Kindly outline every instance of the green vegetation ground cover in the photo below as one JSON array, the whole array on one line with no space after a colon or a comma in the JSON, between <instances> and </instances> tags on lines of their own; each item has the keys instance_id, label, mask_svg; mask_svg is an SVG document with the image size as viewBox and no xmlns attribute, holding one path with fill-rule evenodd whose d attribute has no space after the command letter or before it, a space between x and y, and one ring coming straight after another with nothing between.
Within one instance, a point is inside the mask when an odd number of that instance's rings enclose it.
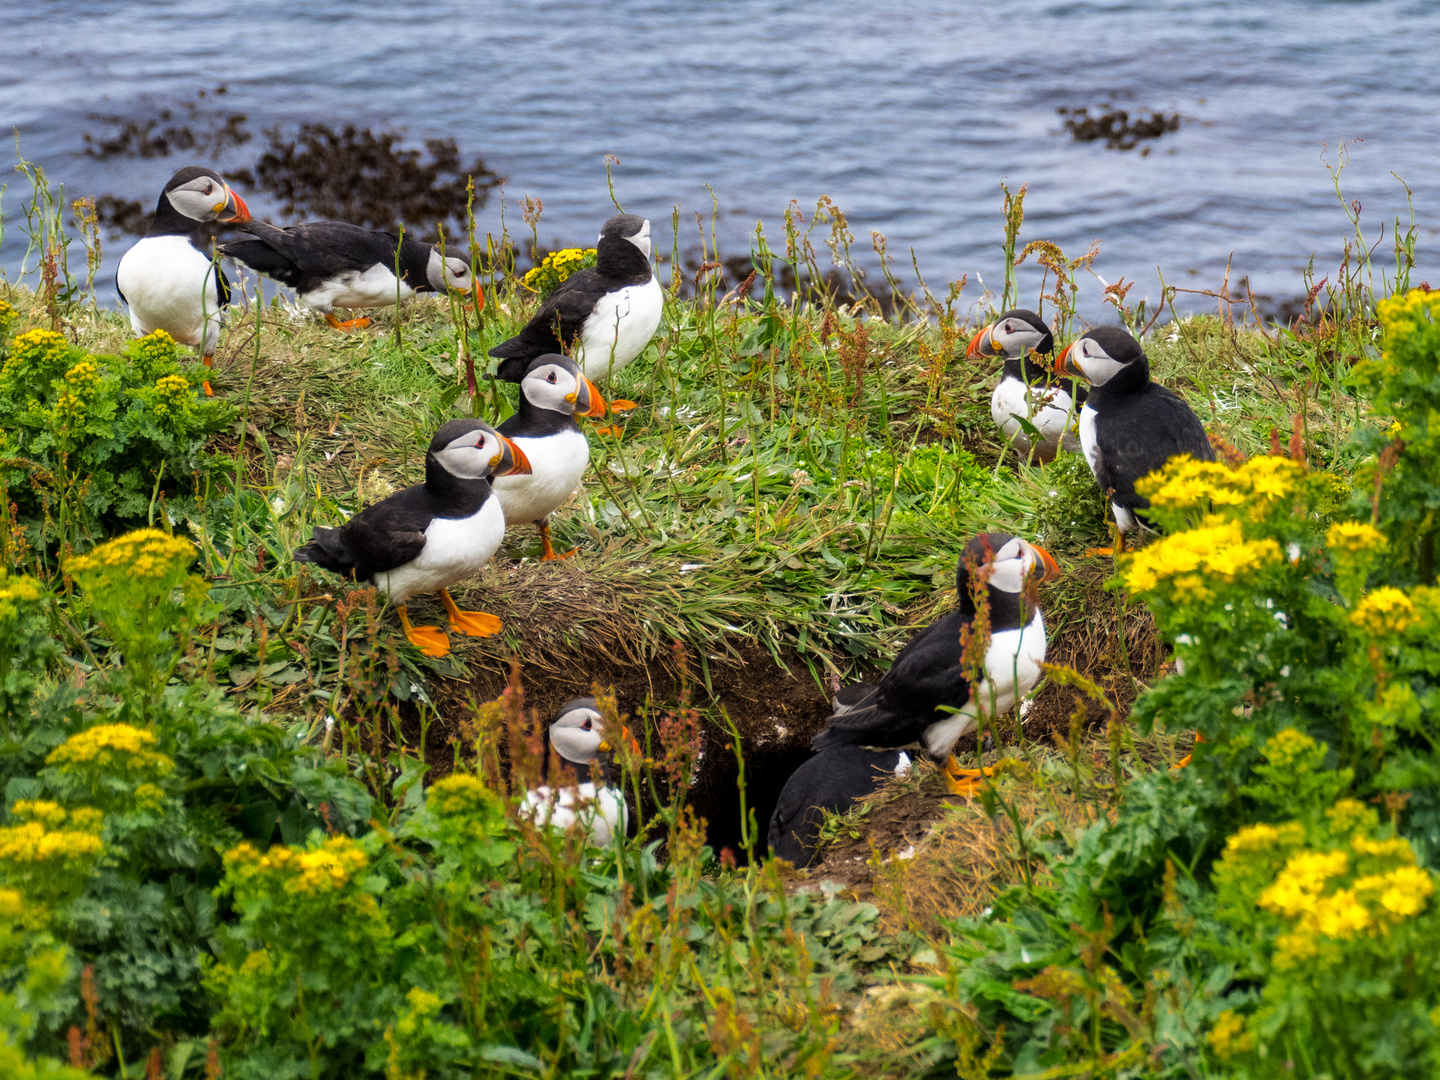
<instances>
[{"instance_id":1,"label":"green vegetation ground cover","mask_svg":"<svg viewBox=\"0 0 1440 1080\"><path fill-rule=\"evenodd\" d=\"M1156 497L1170 535L1136 555L1111 601L1180 645L1186 671L1157 681L1113 634L1101 670L1051 672L1076 715L1048 750L1002 720L1003 774L911 861L876 852L874 903L797 890L778 869L710 850L683 793L705 730L746 748L706 692L725 663L767 655L802 681L874 667L941 605L963 537L995 524L1050 544L1072 582L1044 598L1058 638L1087 621L1104 510L1073 457L1033 471L998 444L987 411L996 372L967 361L953 302L779 297L775 279L821 281L807 235L792 231L780 255L757 238L751 293L671 299L657 344L609 390L642 403L617 434L597 435L585 491L556 523L578 560L538 566L533 538L515 533L469 597L506 617L507 637L430 663L402 644L373 594L295 569L288 554L309 532L417 478L428 432L458 410L503 416L503 386L468 399L463 361L516 329L533 301L521 288L492 287L484 325L433 301L348 338L255 300L236 313L221 349L215 404L185 398L171 443L134 441L133 409L154 408L160 380L194 375L160 340L131 345L120 317L41 290L7 289L5 432L5 510L0 687L6 820L0 828L1 1020L13 1075L282 1076L694 1075L1379 1076L1433 1069L1437 1038L1431 865L1437 853L1435 533L1440 340L1426 293L1376 309L1376 291L1341 285L1298 330L1261 332L1225 318L1174 319L1146 340L1159 379L1185 392L1234 461L1205 473L1177 473ZM506 656L672 668L692 681L675 699L626 703L648 748L624 773L647 822L637 838L600 853L525 824L508 796L537 778L546 754L517 684L488 706L447 690ZM989 912L936 904L966 883L937 885L949 829L989 852ZM1171 770L1177 733L1203 734L1190 768Z\"/></svg>"}]
</instances>

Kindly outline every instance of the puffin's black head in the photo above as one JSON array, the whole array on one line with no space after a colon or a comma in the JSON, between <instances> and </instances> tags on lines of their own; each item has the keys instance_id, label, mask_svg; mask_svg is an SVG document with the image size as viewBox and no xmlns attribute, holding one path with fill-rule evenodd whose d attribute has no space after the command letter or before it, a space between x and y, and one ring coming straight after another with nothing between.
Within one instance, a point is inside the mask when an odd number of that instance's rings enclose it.
<instances>
[{"instance_id":1,"label":"puffin's black head","mask_svg":"<svg viewBox=\"0 0 1440 1080\"><path fill-rule=\"evenodd\" d=\"M432 290L443 293L448 290L473 292L478 306L483 307L483 294L467 260L451 252L442 257L439 245L432 245L425 270L427 282Z\"/></svg>"},{"instance_id":2,"label":"puffin's black head","mask_svg":"<svg viewBox=\"0 0 1440 1080\"><path fill-rule=\"evenodd\" d=\"M521 391L527 401L535 407L562 413L598 417L606 415L607 405L597 388L585 376L577 364L569 358L558 354L546 354L532 360L520 382Z\"/></svg>"},{"instance_id":3,"label":"puffin's black head","mask_svg":"<svg viewBox=\"0 0 1440 1080\"><path fill-rule=\"evenodd\" d=\"M1044 548L1008 533L995 532L978 535L969 541L959 561L957 572L957 587L962 611L973 612L972 574L984 581L990 589L1019 596L1031 581L1046 582L1059 577L1059 568L1052 556Z\"/></svg>"},{"instance_id":4,"label":"puffin's black head","mask_svg":"<svg viewBox=\"0 0 1440 1080\"><path fill-rule=\"evenodd\" d=\"M155 221L157 227L184 223L186 232L194 230L196 223L242 223L250 221L250 214L243 200L231 190L218 173L203 166L188 166L176 172L162 190L157 206Z\"/></svg>"},{"instance_id":5,"label":"puffin's black head","mask_svg":"<svg viewBox=\"0 0 1440 1080\"><path fill-rule=\"evenodd\" d=\"M531 467L523 451L485 422L470 417L448 421L436 432L427 452L427 484L432 465L451 477L464 480L482 479L494 476L531 473Z\"/></svg>"},{"instance_id":6,"label":"puffin's black head","mask_svg":"<svg viewBox=\"0 0 1440 1080\"><path fill-rule=\"evenodd\" d=\"M1123 328L1115 326L1100 326L1088 331L1065 348L1056 359L1056 371L1062 374L1075 375L1086 379L1096 388L1115 382L1116 387L1131 386L1138 387L1149 381L1148 360L1138 341Z\"/></svg>"},{"instance_id":7,"label":"puffin's black head","mask_svg":"<svg viewBox=\"0 0 1440 1080\"><path fill-rule=\"evenodd\" d=\"M628 241L641 251L648 261L651 253L650 224L648 220L632 214L619 214L608 219L603 226L599 238L601 244L607 240L623 239Z\"/></svg>"},{"instance_id":8,"label":"puffin's black head","mask_svg":"<svg viewBox=\"0 0 1440 1080\"><path fill-rule=\"evenodd\" d=\"M607 761L614 753L614 745L605 729L603 717L594 698L580 698L563 705L549 730L551 742L558 754L567 761L582 765L600 761ZM638 747L627 727L621 726L620 733L638 753Z\"/></svg>"},{"instance_id":9,"label":"puffin's black head","mask_svg":"<svg viewBox=\"0 0 1440 1080\"><path fill-rule=\"evenodd\" d=\"M972 338L967 349L967 357L984 356L1002 356L1008 359L1022 358L1033 352L1048 355L1053 351L1053 335L1039 315L1026 309L1012 309L999 316L995 321L984 327Z\"/></svg>"}]
</instances>

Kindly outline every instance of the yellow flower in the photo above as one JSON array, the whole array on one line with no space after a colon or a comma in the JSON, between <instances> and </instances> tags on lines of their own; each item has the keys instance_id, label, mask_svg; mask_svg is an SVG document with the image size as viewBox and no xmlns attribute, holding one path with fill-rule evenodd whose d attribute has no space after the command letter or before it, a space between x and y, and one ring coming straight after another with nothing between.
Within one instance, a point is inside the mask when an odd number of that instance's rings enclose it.
<instances>
[{"instance_id":1,"label":"yellow flower","mask_svg":"<svg viewBox=\"0 0 1440 1080\"><path fill-rule=\"evenodd\" d=\"M100 837L89 831L59 829L47 830L41 822L32 821L20 825L0 828L0 861L25 864L88 858L98 855L102 848Z\"/></svg>"},{"instance_id":2,"label":"yellow flower","mask_svg":"<svg viewBox=\"0 0 1440 1080\"><path fill-rule=\"evenodd\" d=\"M1387 544L1384 535L1368 523L1357 521L1346 521L1333 523L1327 530L1326 539L1327 546L1334 551L1352 556L1383 551Z\"/></svg>"},{"instance_id":3,"label":"yellow flower","mask_svg":"<svg viewBox=\"0 0 1440 1080\"><path fill-rule=\"evenodd\" d=\"M19 917L24 911L23 896L18 890L10 888L0 888L0 918L14 919Z\"/></svg>"},{"instance_id":4,"label":"yellow flower","mask_svg":"<svg viewBox=\"0 0 1440 1080\"><path fill-rule=\"evenodd\" d=\"M1239 521L1226 521L1212 514L1198 527L1166 536L1136 553L1123 570L1127 586L1135 593L1155 592L1163 583L1170 583L1177 598L1206 599L1215 594L1211 584L1220 581L1228 584L1282 558L1280 546L1272 539L1245 541Z\"/></svg>"},{"instance_id":5,"label":"yellow flower","mask_svg":"<svg viewBox=\"0 0 1440 1080\"><path fill-rule=\"evenodd\" d=\"M47 800L17 800L11 808L12 815L20 821L33 821L52 827L63 822L67 816L66 811L58 803Z\"/></svg>"},{"instance_id":6,"label":"yellow flower","mask_svg":"<svg viewBox=\"0 0 1440 1080\"><path fill-rule=\"evenodd\" d=\"M427 794L427 801L432 812L447 816L465 814L489 810L495 806L495 796L488 790L480 779L471 773L453 773L432 785Z\"/></svg>"},{"instance_id":7,"label":"yellow flower","mask_svg":"<svg viewBox=\"0 0 1440 1080\"><path fill-rule=\"evenodd\" d=\"M1434 879L1428 871L1414 866L1396 868L1384 877L1388 886L1379 898L1381 906L1387 911L1399 917L1414 916L1424 909L1428 900L1435 892Z\"/></svg>"},{"instance_id":8,"label":"yellow flower","mask_svg":"<svg viewBox=\"0 0 1440 1080\"><path fill-rule=\"evenodd\" d=\"M522 279L522 285L535 291L544 291L553 290L575 272L583 267L587 261L593 260L596 253L595 249L568 248L546 255L539 265L528 271Z\"/></svg>"},{"instance_id":9,"label":"yellow flower","mask_svg":"<svg viewBox=\"0 0 1440 1080\"><path fill-rule=\"evenodd\" d=\"M109 724L92 727L73 736L49 754L46 760L47 764L57 766L64 771L83 765L92 765L102 769L118 766L131 768L144 767L165 774L173 768L173 761L163 754L149 749L158 741L152 732L124 724Z\"/></svg>"},{"instance_id":10,"label":"yellow flower","mask_svg":"<svg viewBox=\"0 0 1440 1080\"><path fill-rule=\"evenodd\" d=\"M1403 633L1419 621L1413 602L1405 592L1393 587L1385 586L1376 589L1365 596L1350 615L1350 621L1372 637L1380 637Z\"/></svg>"},{"instance_id":11,"label":"yellow flower","mask_svg":"<svg viewBox=\"0 0 1440 1080\"><path fill-rule=\"evenodd\" d=\"M1228 1058L1254 1050L1254 1037L1248 1030L1245 1018L1231 1010L1224 1010L1217 1019L1214 1026L1207 1036L1207 1040L1215 1051L1223 1058Z\"/></svg>"},{"instance_id":12,"label":"yellow flower","mask_svg":"<svg viewBox=\"0 0 1440 1080\"><path fill-rule=\"evenodd\" d=\"M1397 860L1403 865L1412 866L1415 862L1415 855L1409 841L1402 837L1375 840L1362 835L1357 835L1351 838L1351 848L1356 855L1378 860L1393 861Z\"/></svg>"},{"instance_id":13,"label":"yellow flower","mask_svg":"<svg viewBox=\"0 0 1440 1080\"><path fill-rule=\"evenodd\" d=\"M1266 823L1258 823L1241 829L1227 840L1226 853L1238 855L1266 852L1280 847L1293 846L1303 839L1303 827L1296 822L1290 822L1277 827Z\"/></svg>"},{"instance_id":14,"label":"yellow flower","mask_svg":"<svg viewBox=\"0 0 1440 1080\"><path fill-rule=\"evenodd\" d=\"M141 809L153 811L162 809L165 799L163 790L151 783L142 783L136 787L134 794L135 802Z\"/></svg>"},{"instance_id":15,"label":"yellow flower","mask_svg":"<svg viewBox=\"0 0 1440 1080\"><path fill-rule=\"evenodd\" d=\"M100 545L87 554L73 557L66 563L67 572L78 578L103 576L109 573L122 573L131 576L162 578L194 561L197 553L196 546L189 541L152 528L133 531Z\"/></svg>"},{"instance_id":16,"label":"yellow flower","mask_svg":"<svg viewBox=\"0 0 1440 1080\"><path fill-rule=\"evenodd\" d=\"M1316 901L1312 915L1313 925L1328 937L1344 939L1354 937L1371 926L1370 912L1358 901L1353 890L1342 889Z\"/></svg>"},{"instance_id":17,"label":"yellow flower","mask_svg":"<svg viewBox=\"0 0 1440 1080\"><path fill-rule=\"evenodd\" d=\"M1 376L24 379L43 379L46 387L64 360L70 348L63 335L54 331L36 328L16 337L11 343L9 355L0 371Z\"/></svg>"},{"instance_id":18,"label":"yellow flower","mask_svg":"<svg viewBox=\"0 0 1440 1080\"><path fill-rule=\"evenodd\" d=\"M1325 812L1332 832L1339 836L1347 835L1360 828L1374 828L1379 821L1375 811L1354 798L1341 798ZM1352 847L1359 854L1363 854L1361 844L1367 842L1363 836L1356 836L1352 841Z\"/></svg>"},{"instance_id":19,"label":"yellow flower","mask_svg":"<svg viewBox=\"0 0 1440 1080\"><path fill-rule=\"evenodd\" d=\"M1259 906L1283 915L1294 917L1313 909L1327 880L1345 874L1349 864L1348 856L1344 851L1321 852L1305 851L1292 856L1274 883L1265 889L1259 897Z\"/></svg>"}]
</instances>

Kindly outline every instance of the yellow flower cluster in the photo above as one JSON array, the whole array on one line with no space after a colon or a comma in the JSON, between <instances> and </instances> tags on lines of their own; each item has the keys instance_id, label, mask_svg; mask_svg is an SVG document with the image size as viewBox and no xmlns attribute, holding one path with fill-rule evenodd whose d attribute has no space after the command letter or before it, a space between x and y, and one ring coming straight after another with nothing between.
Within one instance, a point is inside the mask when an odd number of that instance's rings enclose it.
<instances>
[{"instance_id":1,"label":"yellow flower cluster","mask_svg":"<svg viewBox=\"0 0 1440 1080\"><path fill-rule=\"evenodd\" d=\"M1387 543L1384 535L1368 523L1357 521L1345 521L1332 524L1326 531L1326 543L1332 552L1341 553L1351 557L1363 554L1378 553L1384 549Z\"/></svg>"},{"instance_id":2,"label":"yellow flower cluster","mask_svg":"<svg viewBox=\"0 0 1440 1080\"><path fill-rule=\"evenodd\" d=\"M1397 373L1399 366L1392 350L1394 344L1424 333L1427 325L1433 326L1440 321L1440 292L1415 289L1403 295L1396 295L1380 301L1376 307L1376 312L1383 329L1381 361L1388 373Z\"/></svg>"},{"instance_id":3,"label":"yellow flower cluster","mask_svg":"<svg viewBox=\"0 0 1440 1080\"><path fill-rule=\"evenodd\" d=\"M445 816L456 816L491 810L495 804L495 798L479 778L469 773L453 773L432 785L426 794L430 812Z\"/></svg>"},{"instance_id":4,"label":"yellow flower cluster","mask_svg":"<svg viewBox=\"0 0 1440 1080\"><path fill-rule=\"evenodd\" d=\"M1215 512L1249 505L1257 517L1264 514L1274 503L1295 491L1305 473L1304 467L1284 457L1260 456L1252 458L1234 469L1220 462L1199 461L1186 454L1169 461L1164 468L1136 483L1137 492L1147 497L1154 508L1197 513Z\"/></svg>"},{"instance_id":5,"label":"yellow flower cluster","mask_svg":"<svg viewBox=\"0 0 1440 1080\"><path fill-rule=\"evenodd\" d=\"M1253 1034L1248 1031L1245 1018L1239 1014L1227 1009L1221 1013L1207 1036L1207 1040L1215 1051L1224 1059L1252 1051L1256 1045Z\"/></svg>"},{"instance_id":6,"label":"yellow flower cluster","mask_svg":"<svg viewBox=\"0 0 1440 1080\"><path fill-rule=\"evenodd\" d=\"M89 407L95 397L100 381L100 372L94 360L87 357L69 369L65 374L53 412L55 422L63 428L75 428L83 423Z\"/></svg>"},{"instance_id":7,"label":"yellow flower cluster","mask_svg":"<svg viewBox=\"0 0 1440 1080\"><path fill-rule=\"evenodd\" d=\"M1261 907L1292 918L1314 909L1327 881L1344 875L1349 870L1349 856L1343 851L1318 852L1304 851L1292 856L1273 884L1260 894L1259 903Z\"/></svg>"},{"instance_id":8,"label":"yellow flower cluster","mask_svg":"<svg viewBox=\"0 0 1440 1080\"><path fill-rule=\"evenodd\" d=\"M174 362L178 347L173 337L163 330L158 330L131 343L128 353L143 379L148 380L154 378L158 370L168 367Z\"/></svg>"},{"instance_id":9,"label":"yellow flower cluster","mask_svg":"<svg viewBox=\"0 0 1440 1080\"><path fill-rule=\"evenodd\" d=\"M79 579L88 576L103 577L114 572L134 577L164 578L186 566L196 558L197 550L191 542L156 529L140 529L101 544L85 555L72 557L65 566L68 572Z\"/></svg>"},{"instance_id":10,"label":"yellow flower cluster","mask_svg":"<svg viewBox=\"0 0 1440 1080\"><path fill-rule=\"evenodd\" d=\"M1196 528L1169 535L1139 551L1130 559L1123 572L1127 586L1134 593L1153 593L1163 584L1169 584L1178 599L1203 600L1214 596L1214 582L1231 583L1281 559L1281 549L1274 539L1245 541L1239 522L1210 515Z\"/></svg>"},{"instance_id":11,"label":"yellow flower cluster","mask_svg":"<svg viewBox=\"0 0 1440 1080\"><path fill-rule=\"evenodd\" d=\"M1296 845L1304 839L1304 829L1298 822L1290 822L1279 826L1263 823L1247 826L1227 839L1226 854L1238 856L1269 852L1279 848Z\"/></svg>"},{"instance_id":12,"label":"yellow flower cluster","mask_svg":"<svg viewBox=\"0 0 1440 1080\"><path fill-rule=\"evenodd\" d=\"M42 598L43 592L37 580L27 575L9 576L0 570L0 619L13 619L19 611L19 605L35 603Z\"/></svg>"},{"instance_id":13,"label":"yellow flower cluster","mask_svg":"<svg viewBox=\"0 0 1440 1080\"><path fill-rule=\"evenodd\" d=\"M0 300L0 339L4 336L18 316L18 314L12 305L8 302L4 300Z\"/></svg>"},{"instance_id":14,"label":"yellow flower cluster","mask_svg":"<svg viewBox=\"0 0 1440 1080\"><path fill-rule=\"evenodd\" d=\"M166 775L173 769L173 761L167 756L150 748L157 742L154 733L126 724L107 724L95 726L79 732L49 754L47 764L58 767L63 771L74 771L83 767L101 771L122 770L128 772L144 771Z\"/></svg>"},{"instance_id":15,"label":"yellow flower cluster","mask_svg":"<svg viewBox=\"0 0 1440 1080\"><path fill-rule=\"evenodd\" d=\"M31 864L92 858L99 854L103 846L98 832L102 817L98 811L86 808L69 814L55 803L46 801L33 802L20 800L12 808L12 814L21 820L21 824L0 828L0 862ZM66 822L67 817L72 828L56 828Z\"/></svg>"},{"instance_id":16,"label":"yellow flower cluster","mask_svg":"<svg viewBox=\"0 0 1440 1080\"><path fill-rule=\"evenodd\" d=\"M160 418L175 421L184 417L191 411L192 399L189 381L179 375L171 374L160 378L149 396L153 410Z\"/></svg>"},{"instance_id":17,"label":"yellow flower cluster","mask_svg":"<svg viewBox=\"0 0 1440 1080\"><path fill-rule=\"evenodd\" d=\"M546 255L540 264L527 272L521 281L524 286L538 292L544 292L552 290L577 271L588 265L593 265L596 249L567 248Z\"/></svg>"},{"instance_id":18,"label":"yellow flower cluster","mask_svg":"<svg viewBox=\"0 0 1440 1080\"><path fill-rule=\"evenodd\" d=\"M20 335L11 343L10 353L0 370L0 374L9 377L23 377L29 373L40 373L57 368L70 348L63 335L54 331L37 328Z\"/></svg>"},{"instance_id":19,"label":"yellow flower cluster","mask_svg":"<svg viewBox=\"0 0 1440 1080\"><path fill-rule=\"evenodd\" d=\"M283 888L290 893L311 896L344 888L358 872L368 866L368 857L355 841L347 837L333 837L326 840L320 848L308 850L279 845L262 854L252 843L245 842L226 854L224 860L227 869L242 877L258 875L276 876L283 879Z\"/></svg>"},{"instance_id":20,"label":"yellow flower cluster","mask_svg":"<svg viewBox=\"0 0 1440 1080\"><path fill-rule=\"evenodd\" d=\"M0 888L0 918L15 919L23 914L24 908L23 896L18 890L9 888Z\"/></svg>"},{"instance_id":21,"label":"yellow flower cluster","mask_svg":"<svg viewBox=\"0 0 1440 1080\"><path fill-rule=\"evenodd\" d=\"M1366 595L1349 615L1350 621L1373 638L1403 633L1419 621L1413 601L1403 590L1385 585L1376 589Z\"/></svg>"}]
</instances>

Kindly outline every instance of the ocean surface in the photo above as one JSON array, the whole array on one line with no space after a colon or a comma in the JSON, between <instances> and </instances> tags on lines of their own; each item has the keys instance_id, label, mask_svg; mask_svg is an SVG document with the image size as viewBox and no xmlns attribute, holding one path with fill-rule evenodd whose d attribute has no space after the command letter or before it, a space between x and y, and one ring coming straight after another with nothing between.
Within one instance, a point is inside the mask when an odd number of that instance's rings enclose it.
<instances>
[{"instance_id":1,"label":"ocean surface","mask_svg":"<svg viewBox=\"0 0 1440 1080\"><path fill-rule=\"evenodd\" d=\"M1158 295L1157 267L1183 288L1217 289L1226 273L1279 300L1303 293L1302 270L1314 254L1319 277L1334 270L1351 229L1326 167L1349 145L1342 191L1361 208L1361 223L1380 263L1392 263L1393 219L1408 214L1402 178L1412 188L1421 278L1440 280L1440 2L1337 0L909 3L650 0L376 3L371 0L254 0L229 6L196 0L36 0L7 7L0 44L0 122L18 130L20 149L71 197L111 194L152 204L173 169L199 158L224 169L254 162L266 127L318 122L403 130L411 143L453 136L465 161L478 156L503 177L506 224L528 237L517 205L524 194L542 199L541 242L590 242L612 208L602 159L614 154L615 197L653 220L658 248L669 250L672 207L681 207L681 250L699 250L696 211L709 223L713 190L722 254L744 254L757 219L778 239L785 207L795 199L808 219L822 194L843 209L870 264L870 230L884 232L902 281L911 281L910 248L933 291L968 273L967 302L1002 279L1000 184L1028 185L1024 240L1051 239L1073 256L1099 240L1096 274L1139 282L1129 300ZM254 141L218 155L86 157L84 139L185 104L243 114ZM1057 109L1106 106L1180 114L1180 128L1125 152L1071 139ZM21 270L26 178L14 172L2 197L5 229L0 265L13 281ZM1100 282L1086 278L1080 313L1098 317ZM254 214L274 217L278 203L242 188ZM480 213L481 230L500 232L499 195ZM107 237L103 281L130 240ZM1022 294L1033 299L1040 272L1021 270ZM1181 296L1186 307L1211 307L1207 298Z\"/></svg>"}]
</instances>

